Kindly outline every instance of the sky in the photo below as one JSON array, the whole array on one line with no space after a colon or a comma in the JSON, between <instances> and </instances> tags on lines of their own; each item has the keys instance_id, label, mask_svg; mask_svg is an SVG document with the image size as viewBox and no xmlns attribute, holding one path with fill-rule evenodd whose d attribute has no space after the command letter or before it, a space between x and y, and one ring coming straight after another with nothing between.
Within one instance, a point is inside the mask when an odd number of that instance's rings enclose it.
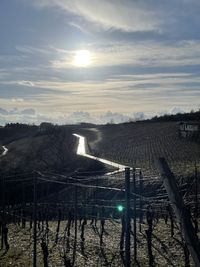
<instances>
[{"instance_id":1,"label":"sky","mask_svg":"<svg viewBox=\"0 0 200 267\"><path fill-rule=\"evenodd\" d=\"M75 123L84 121L97 123L120 122L170 113L183 112L200 109L200 0L72 0L1 0L0 7L0 124L11 122L36 123L47 121L60 124L69 123ZM78 51L87 51L90 55L90 64L83 66L74 63Z\"/></svg>"}]
</instances>

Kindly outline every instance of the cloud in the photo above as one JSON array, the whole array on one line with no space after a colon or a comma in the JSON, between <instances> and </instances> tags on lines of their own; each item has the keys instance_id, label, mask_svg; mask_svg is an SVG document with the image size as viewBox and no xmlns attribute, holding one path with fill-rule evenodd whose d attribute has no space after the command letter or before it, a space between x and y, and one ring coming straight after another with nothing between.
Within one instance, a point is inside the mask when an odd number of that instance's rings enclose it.
<instances>
[{"instance_id":1,"label":"cloud","mask_svg":"<svg viewBox=\"0 0 200 267\"><path fill-rule=\"evenodd\" d=\"M122 114L115 112L114 113L110 111L108 111L108 112L100 116L99 121L100 119L101 123L105 124L106 123L121 123L126 122L130 120L132 120L130 119L132 118L127 115Z\"/></svg>"},{"instance_id":2,"label":"cloud","mask_svg":"<svg viewBox=\"0 0 200 267\"><path fill-rule=\"evenodd\" d=\"M46 49L43 47L35 47L28 45L16 45L16 49L17 51L22 53L23 54L31 54L36 55L34 54L39 54L40 56L46 54L50 54L51 52L51 50L49 46L48 49Z\"/></svg>"},{"instance_id":3,"label":"cloud","mask_svg":"<svg viewBox=\"0 0 200 267\"><path fill-rule=\"evenodd\" d=\"M143 112L135 112L137 113L133 113L133 122L134 120L137 121L143 120L148 118L148 116Z\"/></svg>"},{"instance_id":4,"label":"cloud","mask_svg":"<svg viewBox=\"0 0 200 267\"><path fill-rule=\"evenodd\" d=\"M160 33L166 32L172 36L175 30L179 34L186 30L187 32L192 31L191 24L192 24L198 28L199 22L199 12L200 5L198 0L174 0L162 1L148 0L150 1L142 0L137 1L129 0L100 0L72 0L34 0L32 5L42 8L51 8L57 11L58 8L65 11L67 15L74 14L73 21L70 17L70 23L74 23L77 27L81 28L85 21L86 23L85 28L89 29L91 24L94 27L109 31L116 30L127 32L145 32L152 31Z\"/></svg>"},{"instance_id":5,"label":"cloud","mask_svg":"<svg viewBox=\"0 0 200 267\"><path fill-rule=\"evenodd\" d=\"M188 112L192 111L190 110L192 109L185 109L184 107L178 106L174 106L168 110L163 110L157 113L157 116L170 115L175 115L180 113L182 114ZM198 109L199 108L195 109L198 110Z\"/></svg>"},{"instance_id":6,"label":"cloud","mask_svg":"<svg viewBox=\"0 0 200 267\"><path fill-rule=\"evenodd\" d=\"M41 8L51 7L52 8L58 7L59 8L75 15L82 18L91 23L91 22L104 29L116 29L133 32L138 31L150 31L159 30L160 20L153 9L148 6L145 6L143 1L132 1L128 0L124 1L116 0L115 1L97 0L89 1L91 0L58 0L37 0L39 1L34 1L34 5Z\"/></svg>"},{"instance_id":7,"label":"cloud","mask_svg":"<svg viewBox=\"0 0 200 267\"><path fill-rule=\"evenodd\" d=\"M35 67L32 67L31 63L37 55L37 53L34 49L30 48L33 53L27 62L25 61L18 66L9 65L9 66L3 70L7 73L7 77L0 74L0 84L11 84L13 79L15 79L15 84L21 86L47 88L55 89L60 86L60 80L71 81L76 81L97 80L102 81L106 77L112 77L116 72L119 76L124 73L128 74L133 68L132 73L140 71L142 73L144 68L149 68L149 71L154 68L188 68L189 66L198 68L200 60L200 41L183 41L175 43L170 43L151 41L145 41L125 42L122 41L118 42L106 42L104 46L101 42L98 46L96 43L88 45L85 48L92 52L92 64L86 68L78 68L73 64L75 52L75 49L61 49L54 47L38 48L38 50L45 50L51 52L52 56L44 57L42 64L39 58L36 62ZM25 48L24 57L26 57L27 53Z\"/></svg>"},{"instance_id":8,"label":"cloud","mask_svg":"<svg viewBox=\"0 0 200 267\"><path fill-rule=\"evenodd\" d=\"M28 115L35 115L36 113L35 109L31 108L27 108L29 109L25 109L21 111L21 114Z\"/></svg>"},{"instance_id":9,"label":"cloud","mask_svg":"<svg viewBox=\"0 0 200 267\"><path fill-rule=\"evenodd\" d=\"M36 113L35 109L31 108L23 109L21 110L15 107L16 108L13 108L9 110L1 108L0 109L0 114L5 115L35 115Z\"/></svg>"},{"instance_id":10,"label":"cloud","mask_svg":"<svg viewBox=\"0 0 200 267\"><path fill-rule=\"evenodd\" d=\"M169 67L176 66L180 66L199 65L200 59L200 41L181 41L174 43L169 43L154 41L144 41L126 42L120 41L122 42L108 42L106 46L102 45L101 44L97 46L96 44L86 47L91 53L91 65L89 65L85 68L91 69L96 67L127 66L138 66L142 67L147 66L151 67L162 66ZM57 58L50 61L52 68L57 69L63 69L78 68L73 63L74 59L73 56L76 51L65 50L58 53Z\"/></svg>"},{"instance_id":11,"label":"cloud","mask_svg":"<svg viewBox=\"0 0 200 267\"><path fill-rule=\"evenodd\" d=\"M59 112L53 113L40 113L35 110L31 108L22 110L15 108L11 110L8 110L0 108L0 125L4 125L7 123L26 123L30 124L34 123L34 124L38 125L42 122L49 122L60 125L65 124L78 124L83 122L88 123L102 124L113 123L122 123L132 121L137 121L141 120L148 119L156 115L173 114L182 113L190 111L178 106L174 106L168 111L164 110L160 112L154 113L144 113L143 111L139 112L123 113L108 111L102 114L95 114L84 111L77 111L69 113L63 113Z\"/></svg>"},{"instance_id":12,"label":"cloud","mask_svg":"<svg viewBox=\"0 0 200 267\"><path fill-rule=\"evenodd\" d=\"M185 111L183 108L179 107L173 107L173 108L169 110L168 114L175 115L173 114L184 113Z\"/></svg>"},{"instance_id":13,"label":"cloud","mask_svg":"<svg viewBox=\"0 0 200 267\"><path fill-rule=\"evenodd\" d=\"M19 81L21 80L0 81L0 84L5 85L12 85L14 86L19 85L23 88L33 87L33 91L35 92L35 89L39 89L38 94L44 95L46 91L52 90L52 93L64 94L64 93L73 95L78 96L78 95L88 97L96 96L99 97L105 93L112 96L115 93L122 93L145 92L149 91L158 93L159 92L169 90L169 87L172 87L175 93L182 89L189 87L194 88L200 86L200 80L199 76L194 74L181 72L174 73L170 73L133 74L125 75L127 74L114 75L103 78L100 82L94 78L94 80L67 81L62 79L54 81L55 80ZM12 98L12 102L23 102L23 98L19 98L15 97L17 98Z\"/></svg>"},{"instance_id":14,"label":"cloud","mask_svg":"<svg viewBox=\"0 0 200 267\"><path fill-rule=\"evenodd\" d=\"M16 82L20 85L25 86L29 86L33 87L34 85L35 84L31 81L25 81L24 80Z\"/></svg>"},{"instance_id":15,"label":"cloud","mask_svg":"<svg viewBox=\"0 0 200 267\"><path fill-rule=\"evenodd\" d=\"M2 108L0 108L0 114L3 115L8 115L10 113L8 111Z\"/></svg>"},{"instance_id":16,"label":"cloud","mask_svg":"<svg viewBox=\"0 0 200 267\"><path fill-rule=\"evenodd\" d=\"M12 98L11 101L14 102L20 102L18 103L24 102L24 99L22 98Z\"/></svg>"},{"instance_id":17,"label":"cloud","mask_svg":"<svg viewBox=\"0 0 200 267\"><path fill-rule=\"evenodd\" d=\"M35 109L31 108L23 109L13 108L9 110L1 108L0 109L0 125L4 125L7 123L27 123L29 124L34 123L38 123L38 115ZM47 118L46 116L45 118Z\"/></svg>"},{"instance_id":18,"label":"cloud","mask_svg":"<svg viewBox=\"0 0 200 267\"><path fill-rule=\"evenodd\" d=\"M199 94L200 78L198 74L182 72L171 72L167 73L157 72L156 73L109 75L100 80L70 81L59 79L55 80L46 80L28 81L34 86L26 86L26 83L21 83L19 87L19 80L16 81L2 82L2 90L0 85L1 96L5 98L0 99L2 104L2 108L6 109L16 107L20 109L33 107L43 113L54 113L58 112L62 115L63 114L73 113L73 111L82 110L91 114L102 114L106 110L110 110L114 113L126 114L135 113L141 110L146 113L155 113L162 109L168 110L176 106L181 106L185 109L197 108L199 101ZM13 97L20 101L10 101ZM78 114L75 113L76 119L78 118ZM21 102L20 98L26 99ZM85 118L89 114L85 113ZM122 117L121 121L125 120Z\"/></svg>"},{"instance_id":19,"label":"cloud","mask_svg":"<svg viewBox=\"0 0 200 267\"><path fill-rule=\"evenodd\" d=\"M77 112L72 112L70 115L70 120L73 124L75 120L77 123L82 122L92 122L92 118L89 112L79 111L75 111ZM69 121L69 118L68 119Z\"/></svg>"},{"instance_id":20,"label":"cloud","mask_svg":"<svg viewBox=\"0 0 200 267\"><path fill-rule=\"evenodd\" d=\"M20 110L16 108L9 110L4 109L0 108L0 124L11 123L11 122L16 123L16 122L23 123L32 123L39 124L44 121L49 122L57 124L76 124L84 122L87 123L105 124L108 123L122 123L127 121L132 120L138 119L137 114L130 114L128 115L115 112L111 112L109 111L104 114L95 115L85 111L77 111L69 113L63 113L59 112L52 114L45 114L36 112L33 108L28 109Z\"/></svg>"}]
</instances>

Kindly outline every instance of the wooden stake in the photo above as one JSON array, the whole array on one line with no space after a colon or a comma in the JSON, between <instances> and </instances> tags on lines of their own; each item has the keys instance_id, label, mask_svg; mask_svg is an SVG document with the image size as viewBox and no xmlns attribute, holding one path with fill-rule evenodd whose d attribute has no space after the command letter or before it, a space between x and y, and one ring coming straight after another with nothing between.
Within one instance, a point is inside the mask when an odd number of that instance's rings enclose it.
<instances>
[{"instance_id":1,"label":"wooden stake","mask_svg":"<svg viewBox=\"0 0 200 267\"><path fill-rule=\"evenodd\" d=\"M125 168L125 190L126 208L125 216L126 228L126 232L125 249L125 261L126 267L130 267L130 168Z\"/></svg>"},{"instance_id":2,"label":"wooden stake","mask_svg":"<svg viewBox=\"0 0 200 267\"><path fill-rule=\"evenodd\" d=\"M33 247L33 267L36 267L37 265L37 176L34 176L34 204L33 217L34 221L33 234L33 240L34 238Z\"/></svg>"},{"instance_id":3,"label":"wooden stake","mask_svg":"<svg viewBox=\"0 0 200 267\"><path fill-rule=\"evenodd\" d=\"M142 232L141 227L143 220L143 201L142 197L143 191L143 186L142 173L140 169L139 178L139 183L140 181L139 186L140 194L139 192L140 196L140 205L139 203L140 207L140 211L139 224L139 229L140 233Z\"/></svg>"},{"instance_id":4,"label":"wooden stake","mask_svg":"<svg viewBox=\"0 0 200 267\"><path fill-rule=\"evenodd\" d=\"M6 178L2 177L2 213L1 218L2 216L1 235L1 249L3 249L4 239L4 235L5 219L5 179Z\"/></svg>"},{"instance_id":5,"label":"wooden stake","mask_svg":"<svg viewBox=\"0 0 200 267\"><path fill-rule=\"evenodd\" d=\"M195 216L194 220L195 218L194 224L195 222L195 231L197 235L198 231L198 180L197 167L195 163L195 210L194 214Z\"/></svg>"},{"instance_id":6,"label":"wooden stake","mask_svg":"<svg viewBox=\"0 0 200 267\"><path fill-rule=\"evenodd\" d=\"M133 169L133 201L134 205L133 214L133 227L134 243L134 262L138 261L137 260L137 250L136 229L137 231L136 226L136 171L137 170Z\"/></svg>"},{"instance_id":7,"label":"wooden stake","mask_svg":"<svg viewBox=\"0 0 200 267\"><path fill-rule=\"evenodd\" d=\"M168 194L168 196L173 206L175 214L177 218L181 225L181 230L187 245L196 267L200 267L200 244L194 228L192 224L191 219L186 208L180 195L179 192L176 182L175 177L171 171L165 159L163 158L159 158L158 163L158 167L166 190Z\"/></svg>"}]
</instances>

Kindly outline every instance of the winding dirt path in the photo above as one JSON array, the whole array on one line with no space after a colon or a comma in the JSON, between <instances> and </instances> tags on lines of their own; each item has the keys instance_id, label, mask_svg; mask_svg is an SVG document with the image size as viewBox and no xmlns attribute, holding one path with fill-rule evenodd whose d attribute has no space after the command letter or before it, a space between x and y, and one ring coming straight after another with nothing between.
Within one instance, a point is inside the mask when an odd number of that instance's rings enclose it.
<instances>
[{"instance_id":1,"label":"winding dirt path","mask_svg":"<svg viewBox=\"0 0 200 267\"><path fill-rule=\"evenodd\" d=\"M97 157L91 155L86 152L86 138L83 136L76 134L72 134L75 136L79 139L79 143L77 149L77 154L91 159L96 160L107 165L117 168L117 170L116 172L120 172L124 171L126 167L130 167L114 162L101 158ZM116 173L115 172L111 172L114 173Z\"/></svg>"},{"instance_id":2,"label":"winding dirt path","mask_svg":"<svg viewBox=\"0 0 200 267\"><path fill-rule=\"evenodd\" d=\"M2 146L4 150L0 156L1 157L5 156L7 154L8 150L5 146Z\"/></svg>"}]
</instances>

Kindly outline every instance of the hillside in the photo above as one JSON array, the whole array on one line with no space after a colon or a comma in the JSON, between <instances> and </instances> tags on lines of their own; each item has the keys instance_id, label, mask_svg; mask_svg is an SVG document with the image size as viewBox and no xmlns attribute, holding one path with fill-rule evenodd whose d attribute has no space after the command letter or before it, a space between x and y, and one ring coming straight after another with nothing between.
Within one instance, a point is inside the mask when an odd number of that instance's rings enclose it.
<instances>
[{"instance_id":1,"label":"hillside","mask_svg":"<svg viewBox=\"0 0 200 267\"><path fill-rule=\"evenodd\" d=\"M74 266L106 266L124 266L126 249L125 245L124 219L126 215L125 182L124 173L113 173L109 175L101 175L102 165L93 160L87 159L76 154L78 142L73 133L77 133L87 137L89 153L121 163L135 167L142 167L142 173L138 169L135 174L136 182L135 194L131 194L129 211L131 224L136 223L136 232L131 228L131 260L134 256L132 243L136 240L138 251L137 260L141 266L148 266L150 257L149 246L152 251L152 256L155 261L155 266L184 266L185 262L191 262L190 266L194 266L186 248L179 224L171 208L168 196L164 189L161 179L154 179L153 175L157 175L154 159L164 156L177 176L182 177L187 177L194 174L194 167L195 161L199 167L200 159L200 144L191 139L180 138L178 132L178 123L173 121L145 121L125 124L96 126L92 125L64 126L52 126L44 131L38 127L24 130L17 131L14 125L11 126L12 130L5 128L7 136L1 131L3 143L8 149L8 153L0 159L1 169L6 176L2 175L2 186L0 192L2 196L2 221L8 224L8 235L9 249L1 250L0 257L3 266L32 266L33 256L33 241L37 243L37 258L38 266L42 266L45 253L41 248L41 239L45 242L48 253L48 264L54 266L68 266L65 260L75 261ZM198 226L199 220L199 213L197 205L199 199L197 179L188 179L186 183L179 183L179 190L186 204L190 205L193 222ZM35 174L26 174L34 170L40 170L36 178ZM34 239L34 232L38 238ZM150 236L146 234L151 230ZM36 199L34 193L36 188ZM34 225L34 215L36 220Z\"/></svg>"},{"instance_id":2,"label":"hillside","mask_svg":"<svg viewBox=\"0 0 200 267\"><path fill-rule=\"evenodd\" d=\"M70 126L54 126L47 123L42 131L40 126L33 126L22 124L9 124L5 127L0 128L1 145L5 145L9 151L5 157L1 158L0 165L1 172L7 173L30 172L34 170L43 171L51 171L61 174L65 174L79 170L84 170L102 168L102 166L98 166L92 161L76 155L77 144L78 140L73 135L74 131L87 137L90 153L123 164L141 168L148 175L155 174L156 167L154 160L160 157L165 157L176 175L185 176L191 175L194 171L195 164L200 165L200 145L197 139L180 138L178 133L179 127L179 120L192 120L197 121L199 118L199 112L194 113L182 114L165 116L146 121L125 123L123 124L110 124L99 126L85 124Z\"/></svg>"},{"instance_id":3,"label":"hillside","mask_svg":"<svg viewBox=\"0 0 200 267\"><path fill-rule=\"evenodd\" d=\"M165 157L175 174L181 176L187 176L193 174L195 163L200 167L200 144L189 139L185 138L180 138L178 133L179 127L178 123L173 121L171 122L159 122L145 121L143 122L130 123L114 125L107 125L99 127L98 129L101 134L101 140L95 145L94 150L95 155L127 165L142 168L143 172L149 175L156 173L155 159L161 157Z\"/></svg>"},{"instance_id":4,"label":"hillside","mask_svg":"<svg viewBox=\"0 0 200 267\"><path fill-rule=\"evenodd\" d=\"M32 126L16 124L12 124L0 129L1 144L6 146L8 148L8 152L0 161L0 171L6 174L19 173L37 171L52 171L60 174L64 173L65 174L73 172L79 169L90 169L99 168L101 167L81 157L76 155L76 151L78 142L77 138L72 133L81 130L82 126L55 126L51 125L51 127L44 130L41 130L39 126Z\"/></svg>"},{"instance_id":5,"label":"hillside","mask_svg":"<svg viewBox=\"0 0 200 267\"><path fill-rule=\"evenodd\" d=\"M37 172L54 173L61 175L70 175L77 171L106 171L106 168L101 164L95 161L90 160L80 156L76 152L78 143L78 139L72 134L75 132L81 132L83 126L60 126L46 125L48 128L42 128L38 126L32 126L16 124L12 124L0 129L1 143L9 150L5 156L0 157L0 175L6 179L6 182L9 179L13 182L7 182L6 185L6 202L11 204L16 203L20 203L24 198L24 201L32 201L33 179ZM56 183L56 185L52 184L45 189L42 183L38 183L38 196L44 197L48 194L58 194L56 193L64 187ZM22 185L17 181L24 178L28 181Z\"/></svg>"}]
</instances>

